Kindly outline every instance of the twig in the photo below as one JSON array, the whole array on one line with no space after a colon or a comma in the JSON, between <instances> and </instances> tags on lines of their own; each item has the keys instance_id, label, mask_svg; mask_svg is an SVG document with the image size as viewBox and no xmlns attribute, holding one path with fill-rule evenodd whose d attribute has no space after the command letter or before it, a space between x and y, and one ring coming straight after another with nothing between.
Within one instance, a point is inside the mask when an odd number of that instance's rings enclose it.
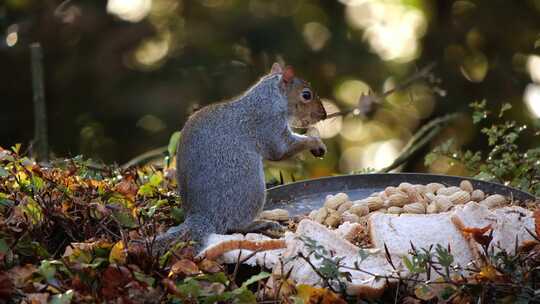
<instances>
[{"instance_id":1,"label":"twig","mask_svg":"<svg viewBox=\"0 0 540 304\"><path fill-rule=\"evenodd\" d=\"M32 87L33 91L34 113L34 136L35 156L38 161L48 162L48 136L47 123L46 108L44 90L44 81L42 61L43 57L41 45L38 43L33 43L30 45L31 57Z\"/></svg>"},{"instance_id":2,"label":"twig","mask_svg":"<svg viewBox=\"0 0 540 304\"><path fill-rule=\"evenodd\" d=\"M413 83L419 79L427 77L431 71L436 65L435 63L431 63L407 79L403 82L397 85L393 88L383 93L379 96L373 93L373 97L372 101L377 104L382 102L386 97L398 91L401 91L407 88ZM358 110L361 105L359 104L357 107L350 109L333 113L328 115L326 119L333 118L339 116L345 116Z\"/></svg>"},{"instance_id":3,"label":"twig","mask_svg":"<svg viewBox=\"0 0 540 304\"><path fill-rule=\"evenodd\" d=\"M332 292L337 293L337 292L333 287L328 278L321 273L317 267L313 264L309 258L309 256L305 256L302 252L298 252L298 257L299 257L306 261L308 264L317 275L323 280L325 284Z\"/></svg>"},{"instance_id":4,"label":"twig","mask_svg":"<svg viewBox=\"0 0 540 304\"><path fill-rule=\"evenodd\" d=\"M122 169L126 169L132 166L138 165L142 163L144 163L150 160L151 159L156 158L162 156L164 156L164 153L167 152L168 148L167 146L163 146L165 147L161 147L153 149L137 156L121 166Z\"/></svg>"},{"instance_id":5,"label":"twig","mask_svg":"<svg viewBox=\"0 0 540 304\"><path fill-rule=\"evenodd\" d=\"M433 138L439 134L443 126L458 116L455 112L432 120L420 128L409 141L396 160L392 164L387 167L380 170L380 172L388 172L400 166L405 163L430 142Z\"/></svg>"}]
</instances>

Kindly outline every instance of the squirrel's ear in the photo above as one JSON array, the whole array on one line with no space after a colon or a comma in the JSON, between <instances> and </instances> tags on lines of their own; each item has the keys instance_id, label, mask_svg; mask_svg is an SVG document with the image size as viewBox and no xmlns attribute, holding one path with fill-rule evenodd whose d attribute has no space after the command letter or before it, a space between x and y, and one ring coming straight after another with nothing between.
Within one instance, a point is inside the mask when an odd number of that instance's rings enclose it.
<instances>
[{"instance_id":1,"label":"squirrel's ear","mask_svg":"<svg viewBox=\"0 0 540 304\"><path fill-rule=\"evenodd\" d=\"M284 82L289 82L293 79L295 75L294 76L294 71L292 67L291 66L287 66L283 72L283 74L282 78Z\"/></svg>"},{"instance_id":2,"label":"squirrel's ear","mask_svg":"<svg viewBox=\"0 0 540 304\"><path fill-rule=\"evenodd\" d=\"M271 72L271 74L280 74L284 71L283 70L280 64L276 62L272 65Z\"/></svg>"}]
</instances>

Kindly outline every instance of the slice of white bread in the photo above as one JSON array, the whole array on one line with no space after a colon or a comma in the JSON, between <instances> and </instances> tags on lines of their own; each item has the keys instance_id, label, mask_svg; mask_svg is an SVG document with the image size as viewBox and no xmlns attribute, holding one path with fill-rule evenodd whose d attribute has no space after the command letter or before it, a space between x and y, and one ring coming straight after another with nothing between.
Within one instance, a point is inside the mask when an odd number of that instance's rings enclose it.
<instances>
[{"instance_id":1,"label":"slice of white bread","mask_svg":"<svg viewBox=\"0 0 540 304\"><path fill-rule=\"evenodd\" d=\"M287 248L283 254L283 260L287 261L281 273L288 273L290 270L290 278L300 284L306 284L314 286L323 286L322 280L308 263L303 259L298 257L298 253L301 252L306 256L310 253L301 238L306 237L315 240L318 245L322 246L335 257L344 257L342 263L347 267L355 267L355 262L357 262L360 269L378 275L391 275L392 269L386 260L384 254L378 249L364 249L369 254L367 258L360 262L359 255L360 248L343 239L339 234L316 222L306 219L299 223L296 233L288 233L285 238L287 244ZM360 271L343 268L339 271L351 273L351 281L347 286L347 293L354 295L361 295L369 297L373 297L378 295L383 292L387 282L383 279L376 280L375 276ZM321 261L311 255L310 262L316 267L321 267Z\"/></svg>"},{"instance_id":2,"label":"slice of white bread","mask_svg":"<svg viewBox=\"0 0 540 304\"><path fill-rule=\"evenodd\" d=\"M369 273L381 276L391 276L395 272L386 259L384 252L385 243L392 257L394 265L403 276L407 274L402 262L402 257L409 254L412 242L417 249L426 248L432 245L440 244L446 248L450 246L451 252L454 257L454 263L463 266L476 261L481 248L469 236L461 231L462 228L483 228L490 224L493 229L493 238L492 245L513 253L517 238L519 247L525 241L533 239L526 230L535 231L534 217L531 211L515 206L491 210L472 201L452 211L438 214L407 214L397 215L378 213L371 214L368 223L370 238L374 248L363 249L370 254L358 267L366 272L343 268L339 271L350 273L352 281L347 286L347 294L374 297L380 295L391 280L377 279ZM354 238L356 233L364 229L361 225L346 223L334 231L311 220L305 219L300 222L295 233L288 232L284 239L274 240L259 234L213 235L208 238L206 249L201 253L219 252L223 263L237 263L239 254L241 260L247 258L254 250L231 250L243 245L265 249L274 248L278 245L286 248L258 252L244 263L251 265L258 265L273 269L275 274L291 272L289 278L297 283L318 286L323 286L322 280L308 263L297 255L300 251L306 256L310 252L300 237L307 237L316 241L317 245L322 246L335 257L344 257L343 264L347 267L355 267L355 262L359 261L359 248L348 241ZM316 267L321 267L321 261L311 257L310 262Z\"/></svg>"},{"instance_id":3,"label":"slice of white bread","mask_svg":"<svg viewBox=\"0 0 540 304\"><path fill-rule=\"evenodd\" d=\"M457 264L464 266L474 260L474 253L471 249L467 240L452 222L450 213L428 214L404 214L400 215L377 213L371 215L368 222L372 244L377 248L382 248L386 245L391 256L395 266L406 274L406 270L403 264L403 256L408 256L412 248L411 243L419 252L433 246L432 252L435 252L436 245L439 244L445 248L450 247L451 252L454 257L454 265Z\"/></svg>"},{"instance_id":4,"label":"slice of white bread","mask_svg":"<svg viewBox=\"0 0 540 304\"><path fill-rule=\"evenodd\" d=\"M535 228L533 213L529 210L516 206L505 207L492 210L488 209L485 205L481 205L475 202L470 202L463 206L458 206L452 214L452 221L460 228L482 228L490 226L493 231L489 250L496 252L503 250L510 254L516 254L515 249L522 245L525 241L534 240L527 230L534 232ZM481 246L475 242L471 242L476 250L481 250Z\"/></svg>"}]
</instances>

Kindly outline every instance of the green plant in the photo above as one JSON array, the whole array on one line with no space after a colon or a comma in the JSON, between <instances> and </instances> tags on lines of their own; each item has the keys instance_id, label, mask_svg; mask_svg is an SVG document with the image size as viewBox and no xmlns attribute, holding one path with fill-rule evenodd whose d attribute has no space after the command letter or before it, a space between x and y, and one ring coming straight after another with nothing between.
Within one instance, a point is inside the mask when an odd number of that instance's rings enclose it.
<instances>
[{"instance_id":1,"label":"green plant","mask_svg":"<svg viewBox=\"0 0 540 304\"><path fill-rule=\"evenodd\" d=\"M504 104L496 116L486 110L486 100L479 102L475 102L470 105L473 110L472 119L475 124L482 126L481 132L487 140L489 151L485 153L479 151L463 150L457 148L453 139L447 141L438 146L426 156L425 163L428 167L441 157L447 158L450 164L460 163L468 170L470 175L482 180L498 182L529 192L540 197L540 147L531 148L526 150L519 147L518 142L521 135L528 130L527 125L520 125L515 121L506 119L507 111L513 107L509 104ZM487 121L492 121L492 125L488 125Z\"/></svg>"}]
</instances>

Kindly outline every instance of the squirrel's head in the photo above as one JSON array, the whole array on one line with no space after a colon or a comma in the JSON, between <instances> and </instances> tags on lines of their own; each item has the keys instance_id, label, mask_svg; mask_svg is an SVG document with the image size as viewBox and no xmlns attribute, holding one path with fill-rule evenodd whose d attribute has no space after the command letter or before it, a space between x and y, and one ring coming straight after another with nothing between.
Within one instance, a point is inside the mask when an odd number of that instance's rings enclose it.
<instances>
[{"instance_id":1,"label":"squirrel's head","mask_svg":"<svg viewBox=\"0 0 540 304\"><path fill-rule=\"evenodd\" d=\"M299 78L295 77L292 67L288 66L284 68L278 63L274 63L272 67L271 74L281 74L280 87L287 98L288 102L289 122L292 127L297 127L304 128L325 119L327 115L322 103L317 94L312 89L309 83Z\"/></svg>"}]
</instances>

